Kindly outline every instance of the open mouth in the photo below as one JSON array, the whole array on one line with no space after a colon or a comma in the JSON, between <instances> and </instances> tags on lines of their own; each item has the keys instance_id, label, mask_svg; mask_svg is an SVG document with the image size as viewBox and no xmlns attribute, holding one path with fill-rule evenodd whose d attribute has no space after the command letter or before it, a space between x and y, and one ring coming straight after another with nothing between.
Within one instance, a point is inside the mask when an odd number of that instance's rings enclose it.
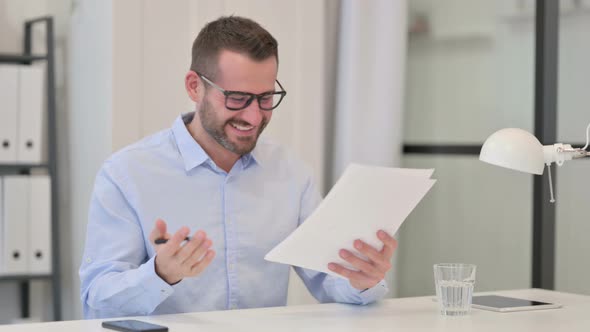
<instances>
[{"instance_id":1,"label":"open mouth","mask_svg":"<svg viewBox=\"0 0 590 332\"><path fill-rule=\"evenodd\" d=\"M250 135L256 132L256 126L247 123L229 122L229 126L234 129L234 131L238 133L239 134L246 135Z\"/></svg>"},{"instance_id":2,"label":"open mouth","mask_svg":"<svg viewBox=\"0 0 590 332\"><path fill-rule=\"evenodd\" d=\"M230 122L229 125L239 131L246 132L248 132L254 129L255 127L251 125L245 124L239 124Z\"/></svg>"}]
</instances>

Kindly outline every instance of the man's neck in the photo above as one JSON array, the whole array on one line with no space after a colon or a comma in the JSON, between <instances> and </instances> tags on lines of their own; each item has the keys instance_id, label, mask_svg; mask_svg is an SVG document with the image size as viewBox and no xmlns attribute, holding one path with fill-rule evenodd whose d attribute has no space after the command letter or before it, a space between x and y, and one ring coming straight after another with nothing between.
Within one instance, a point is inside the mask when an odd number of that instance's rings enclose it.
<instances>
[{"instance_id":1,"label":"man's neck","mask_svg":"<svg viewBox=\"0 0 590 332\"><path fill-rule=\"evenodd\" d=\"M193 120L186 126L191 135L209 156L218 167L229 173L237 161L241 156L230 151L223 147L208 134L204 129L201 124L197 114L195 114Z\"/></svg>"}]
</instances>

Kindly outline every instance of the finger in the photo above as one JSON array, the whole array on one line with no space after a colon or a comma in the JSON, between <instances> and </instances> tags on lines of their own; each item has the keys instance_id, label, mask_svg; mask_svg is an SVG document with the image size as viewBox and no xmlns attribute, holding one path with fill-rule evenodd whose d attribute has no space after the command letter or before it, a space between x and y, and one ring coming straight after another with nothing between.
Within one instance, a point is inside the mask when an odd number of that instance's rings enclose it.
<instances>
[{"instance_id":1,"label":"finger","mask_svg":"<svg viewBox=\"0 0 590 332\"><path fill-rule=\"evenodd\" d=\"M339 256L349 263L355 268L368 275L372 275L376 277L379 275L380 271L376 270L374 266L368 262L358 257L349 251L347 250L343 249L339 251Z\"/></svg>"},{"instance_id":2,"label":"finger","mask_svg":"<svg viewBox=\"0 0 590 332\"><path fill-rule=\"evenodd\" d=\"M194 276L199 274L202 272L207 268L214 258L216 254L215 251L210 249L211 250L208 250L203 258L191 267L191 274L189 275Z\"/></svg>"},{"instance_id":3,"label":"finger","mask_svg":"<svg viewBox=\"0 0 590 332\"><path fill-rule=\"evenodd\" d=\"M167 226L164 220L160 219L157 219L155 223L155 227L154 228L151 232L149 238L151 243L155 243L155 240L161 238L165 238Z\"/></svg>"},{"instance_id":4,"label":"finger","mask_svg":"<svg viewBox=\"0 0 590 332\"><path fill-rule=\"evenodd\" d=\"M371 279L362 272L358 271L354 271L346 268L336 263L329 263L328 268L332 271L346 278L351 282L362 282L360 283L372 281L371 280Z\"/></svg>"},{"instance_id":5,"label":"finger","mask_svg":"<svg viewBox=\"0 0 590 332\"><path fill-rule=\"evenodd\" d=\"M381 230L377 232L377 234L378 238L384 243L384 247L381 251L385 256L388 260L392 257L394 252L397 247L397 240L396 240L386 232L382 230Z\"/></svg>"},{"instance_id":6,"label":"finger","mask_svg":"<svg viewBox=\"0 0 590 332\"><path fill-rule=\"evenodd\" d=\"M180 263L184 264L185 261L190 258L193 254L203 243L206 239L206 233L202 231L197 231L191 239L186 243L184 245L177 253L177 259Z\"/></svg>"},{"instance_id":7,"label":"finger","mask_svg":"<svg viewBox=\"0 0 590 332\"><path fill-rule=\"evenodd\" d=\"M159 255L173 256L181 249L181 244L189 234L189 230L187 226L182 226L177 232L173 234L169 241L165 244L160 245L161 249L158 252Z\"/></svg>"},{"instance_id":8,"label":"finger","mask_svg":"<svg viewBox=\"0 0 590 332\"><path fill-rule=\"evenodd\" d=\"M354 241L353 245L356 250L368 257L371 262L375 265L383 266L388 261L381 252L369 245L362 241L358 239Z\"/></svg>"},{"instance_id":9,"label":"finger","mask_svg":"<svg viewBox=\"0 0 590 332\"><path fill-rule=\"evenodd\" d=\"M195 232L191 239L185 237L185 241L186 241L176 253L176 258L179 263L184 262L192 253L194 251L199 247L206 236L203 231L199 230L199 231Z\"/></svg>"},{"instance_id":10,"label":"finger","mask_svg":"<svg viewBox=\"0 0 590 332\"><path fill-rule=\"evenodd\" d=\"M205 238L202 243L183 263L184 266L188 267L188 269L192 269L193 264L194 265L204 258L204 256L211 247L212 245L212 240Z\"/></svg>"},{"instance_id":11,"label":"finger","mask_svg":"<svg viewBox=\"0 0 590 332\"><path fill-rule=\"evenodd\" d=\"M348 279L351 286L359 290L364 290L370 288L374 286L381 281L381 279L372 277L367 275L363 272L353 271L335 263L331 263L327 265L329 269L339 274Z\"/></svg>"},{"instance_id":12,"label":"finger","mask_svg":"<svg viewBox=\"0 0 590 332\"><path fill-rule=\"evenodd\" d=\"M167 227L167 226L166 222L162 219L158 219L157 221L156 219L156 227L162 235L166 233Z\"/></svg>"}]
</instances>

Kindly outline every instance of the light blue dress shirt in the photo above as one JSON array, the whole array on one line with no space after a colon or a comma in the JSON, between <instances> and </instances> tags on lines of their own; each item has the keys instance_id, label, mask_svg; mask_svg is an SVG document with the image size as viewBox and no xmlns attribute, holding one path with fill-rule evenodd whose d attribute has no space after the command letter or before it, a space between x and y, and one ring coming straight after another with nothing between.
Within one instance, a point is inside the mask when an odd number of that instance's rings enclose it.
<instances>
[{"instance_id":1,"label":"light blue dress shirt","mask_svg":"<svg viewBox=\"0 0 590 332\"><path fill-rule=\"evenodd\" d=\"M216 166L185 127L192 119L194 112L177 117L172 128L152 135L116 153L105 162L97 175L90 206L85 250L80 269L82 304L86 318L97 318L277 306L286 305L290 266L264 261L265 254L289 235L316 207L321 199L307 168L279 146L261 138L252 153L240 157L229 173ZM202 274L170 285L157 275L154 267L155 251L148 239L158 217L164 219L171 234L185 224L194 232L202 228L212 240L216 257ZM300 268L294 268L311 293L318 301L364 304L380 299L388 290L383 281L376 286L362 292L353 288L347 280Z\"/></svg>"}]
</instances>

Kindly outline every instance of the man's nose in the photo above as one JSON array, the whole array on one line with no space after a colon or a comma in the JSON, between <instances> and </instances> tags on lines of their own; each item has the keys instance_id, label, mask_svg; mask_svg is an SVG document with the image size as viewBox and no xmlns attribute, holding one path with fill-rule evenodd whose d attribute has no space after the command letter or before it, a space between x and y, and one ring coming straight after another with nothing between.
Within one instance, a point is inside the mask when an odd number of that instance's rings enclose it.
<instances>
[{"instance_id":1,"label":"man's nose","mask_svg":"<svg viewBox=\"0 0 590 332\"><path fill-rule=\"evenodd\" d=\"M256 126L260 124L264 115L262 114L263 110L260 109L260 106L257 99L255 98L250 104L250 105L241 111L242 113L241 119L251 124Z\"/></svg>"}]
</instances>

